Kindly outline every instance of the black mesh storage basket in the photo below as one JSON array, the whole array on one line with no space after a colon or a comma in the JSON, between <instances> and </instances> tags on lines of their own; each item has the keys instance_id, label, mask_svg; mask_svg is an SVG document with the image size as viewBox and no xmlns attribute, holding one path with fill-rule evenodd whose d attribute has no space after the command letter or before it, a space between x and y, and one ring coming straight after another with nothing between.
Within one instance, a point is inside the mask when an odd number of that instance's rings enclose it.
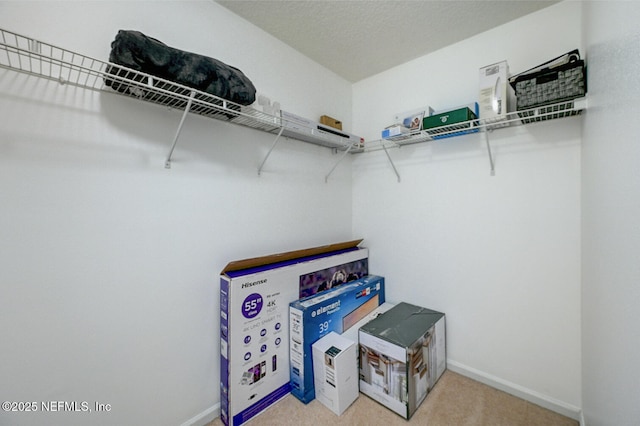
<instances>
[{"instance_id":1,"label":"black mesh storage basket","mask_svg":"<svg viewBox=\"0 0 640 426\"><path fill-rule=\"evenodd\" d=\"M544 67L545 63L537 68L537 71L523 73L510 79L510 84L514 88L517 101L517 111L524 124L534 121L539 121L579 114L581 111L572 111L573 103L568 101L585 96L587 90L585 65L583 60L579 59L579 54L576 50L551 61L559 64L554 66ZM557 114L553 114L535 117L539 114L545 114L557 111Z\"/></svg>"}]
</instances>

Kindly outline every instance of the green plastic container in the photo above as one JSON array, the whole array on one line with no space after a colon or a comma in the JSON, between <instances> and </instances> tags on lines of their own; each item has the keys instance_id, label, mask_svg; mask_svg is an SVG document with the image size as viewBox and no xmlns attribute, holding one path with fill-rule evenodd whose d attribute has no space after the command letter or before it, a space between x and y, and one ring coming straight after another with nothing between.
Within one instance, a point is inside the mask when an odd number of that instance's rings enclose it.
<instances>
[{"instance_id":1,"label":"green plastic container","mask_svg":"<svg viewBox=\"0 0 640 426\"><path fill-rule=\"evenodd\" d=\"M423 118L423 129L427 129L442 126L473 120L477 118L475 113L467 107L429 116Z\"/></svg>"},{"instance_id":2,"label":"green plastic container","mask_svg":"<svg viewBox=\"0 0 640 426\"><path fill-rule=\"evenodd\" d=\"M429 116L423 118L423 129L425 130L436 139L448 137L478 131L478 129L473 129L473 123L469 123L469 121L477 119L477 115L469 107L465 107ZM460 131L452 132L455 130L462 130Z\"/></svg>"}]
</instances>

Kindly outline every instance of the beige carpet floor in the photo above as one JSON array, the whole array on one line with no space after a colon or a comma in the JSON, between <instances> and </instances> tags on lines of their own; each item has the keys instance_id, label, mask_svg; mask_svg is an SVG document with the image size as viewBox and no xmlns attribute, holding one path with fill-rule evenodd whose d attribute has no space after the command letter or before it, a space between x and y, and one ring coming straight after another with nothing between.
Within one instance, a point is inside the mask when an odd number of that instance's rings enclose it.
<instances>
[{"instance_id":1,"label":"beige carpet floor","mask_svg":"<svg viewBox=\"0 0 640 426\"><path fill-rule=\"evenodd\" d=\"M326 425L353 425L358 426L381 425L390 426L417 425L440 426L478 425L497 426L577 426L579 422L450 371L445 371L436 385L409 421L402 418L363 394L339 417L315 399L306 406L290 394L264 412L247 423L253 426L307 425L311 426ZM207 426L219 426L224 425L218 417Z\"/></svg>"}]
</instances>

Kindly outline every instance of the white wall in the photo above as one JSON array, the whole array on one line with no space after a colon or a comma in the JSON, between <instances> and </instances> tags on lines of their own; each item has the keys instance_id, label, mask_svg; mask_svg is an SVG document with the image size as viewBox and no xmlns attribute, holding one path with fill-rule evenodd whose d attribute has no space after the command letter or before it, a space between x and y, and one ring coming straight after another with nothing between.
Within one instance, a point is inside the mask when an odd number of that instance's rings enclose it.
<instances>
[{"instance_id":1,"label":"white wall","mask_svg":"<svg viewBox=\"0 0 640 426\"><path fill-rule=\"evenodd\" d=\"M573 416L582 406L587 425L631 425L637 418L639 332L633 309L638 303L638 177L638 153L632 119L637 108L638 6L631 2L565 2L353 85L353 127L350 85L212 2L119 2L0 2L0 27L106 60L110 43L119 28L138 29L173 46L212 56L243 69L262 92L280 100L284 108L312 118L324 113L340 117L348 129L374 140L394 114L426 104L442 109L476 100L477 68L507 58L514 73L578 46L589 55L590 106L584 117L496 131L490 136L496 157L496 176L489 176L489 162L482 136L472 135L390 151L403 180L398 184L383 151L355 156L352 179L347 158L325 185L324 176L337 158L326 149L285 140L277 146L260 178L255 171L274 138L263 133L189 116L169 171L162 166L181 114L114 95L83 91L0 69L0 271L0 322L3 326L0 396L6 401L96 401L113 405L110 414L89 416L60 412L48 416L0 413L0 424L179 424L203 413L213 413L219 400L217 273L230 260L364 236L371 251L372 272L387 275L389 300L407 300L447 312L450 367Z\"/></svg>"},{"instance_id":2,"label":"white wall","mask_svg":"<svg viewBox=\"0 0 640 426\"><path fill-rule=\"evenodd\" d=\"M371 252L372 271L387 277L388 300L407 301L446 312L449 367L492 384L577 419L581 405L580 300L580 167L581 117L540 124L498 130L490 134L496 161L496 176L490 176L489 160L482 133L406 147L389 151L402 180L398 183L383 150L356 156L353 165L353 197L354 235L364 235ZM441 110L478 100L478 68L507 58L512 73L517 73L581 45L581 2L564 2L357 83L353 85L354 129L369 139L377 138L381 129L392 122L393 114L425 105Z\"/></svg>"},{"instance_id":3,"label":"white wall","mask_svg":"<svg viewBox=\"0 0 640 426\"><path fill-rule=\"evenodd\" d=\"M213 413L219 401L218 272L232 260L351 239L351 175L348 158L325 184L324 177L337 158L329 149L287 140L280 141L259 178L256 172L274 136L195 116L188 116L169 171L163 165L181 115L175 111L112 94L84 91L0 68L0 254L0 323L4 327L0 344L0 395L3 401L82 401L112 404L111 412L91 415L76 413L0 413L0 424L63 424L176 425L206 412ZM261 91L281 101L283 107L311 118L329 111L349 124L351 111L350 84L210 1L103 2L0 2L0 27L105 60L117 29L136 29L178 48L214 57L243 70Z\"/></svg>"},{"instance_id":4,"label":"white wall","mask_svg":"<svg viewBox=\"0 0 640 426\"><path fill-rule=\"evenodd\" d=\"M640 150L636 120L639 113L640 85L637 74L640 67L640 2L589 2L585 4L584 31L589 61L589 110L584 124L582 169L583 173L583 224L582 263L583 289L582 296L583 410L586 424L590 426L605 425L625 426L638 424L640 413L638 398L640 394L640 369L637 364L640 357L640 324L637 313L640 302L640 263L637 256L640 251L640 228L637 221L640 216Z\"/></svg>"}]
</instances>

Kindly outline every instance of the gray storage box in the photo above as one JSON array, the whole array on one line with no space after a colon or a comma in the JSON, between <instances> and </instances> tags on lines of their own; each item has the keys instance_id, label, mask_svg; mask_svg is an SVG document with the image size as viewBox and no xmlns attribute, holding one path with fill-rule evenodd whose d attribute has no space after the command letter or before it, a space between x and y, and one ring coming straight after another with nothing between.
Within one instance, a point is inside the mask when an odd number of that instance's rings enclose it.
<instances>
[{"instance_id":1,"label":"gray storage box","mask_svg":"<svg viewBox=\"0 0 640 426\"><path fill-rule=\"evenodd\" d=\"M359 333L359 374L360 391L379 402L406 419L410 418L435 384L446 368L445 331L445 314L403 302L361 327Z\"/></svg>"}]
</instances>

